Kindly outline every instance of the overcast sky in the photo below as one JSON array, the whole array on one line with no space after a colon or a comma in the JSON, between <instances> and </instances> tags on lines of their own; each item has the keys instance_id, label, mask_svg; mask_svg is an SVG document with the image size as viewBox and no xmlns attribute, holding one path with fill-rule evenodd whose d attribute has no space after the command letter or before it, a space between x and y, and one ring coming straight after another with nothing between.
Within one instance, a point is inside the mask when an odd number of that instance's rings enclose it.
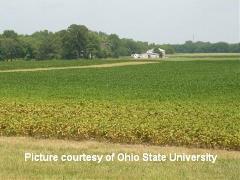
<instances>
[{"instance_id":1,"label":"overcast sky","mask_svg":"<svg viewBox=\"0 0 240 180\"><path fill-rule=\"evenodd\" d=\"M239 0L0 0L0 32L7 29L13 29L19 33L24 34L29 34L41 30L47 29L51 31L58 31L66 28L72 24L81 24L85 25L92 30L118 34L121 37L132 38L136 40L141 40L150 42L165 43L182 43L188 40L193 40L193 34L196 40L216 42L220 41L233 42L239 42L240 20L239 12L240 6Z\"/></svg>"}]
</instances>

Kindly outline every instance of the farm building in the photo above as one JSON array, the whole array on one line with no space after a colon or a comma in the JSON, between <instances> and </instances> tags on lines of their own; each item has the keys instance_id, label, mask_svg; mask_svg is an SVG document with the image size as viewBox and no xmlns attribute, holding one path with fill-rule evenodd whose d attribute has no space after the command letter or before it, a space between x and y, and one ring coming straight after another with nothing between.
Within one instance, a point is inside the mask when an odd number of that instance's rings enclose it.
<instances>
[{"instance_id":1,"label":"farm building","mask_svg":"<svg viewBox=\"0 0 240 180\"><path fill-rule=\"evenodd\" d=\"M155 54L154 49L149 50L145 53L139 54L132 54L131 56L135 59L154 59L161 58L165 58L166 52L165 54L165 50L164 50L160 48L159 47L159 52L161 53L156 53Z\"/></svg>"}]
</instances>

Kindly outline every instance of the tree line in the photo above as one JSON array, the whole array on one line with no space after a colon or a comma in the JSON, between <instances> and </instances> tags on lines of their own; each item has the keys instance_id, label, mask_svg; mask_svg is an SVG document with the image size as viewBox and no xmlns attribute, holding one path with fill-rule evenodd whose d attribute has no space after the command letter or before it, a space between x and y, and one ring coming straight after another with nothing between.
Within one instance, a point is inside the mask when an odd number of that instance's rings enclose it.
<instances>
[{"instance_id":1,"label":"tree line","mask_svg":"<svg viewBox=\"0 0 240 180\"><path fill-rule=\"evenodd\" d=\"M177 53L240 53L240 43L233 44L229 44L225 42L212 43L208 42L204 42L198 41L199 42L186 41L184 44L180 45L172 45L172 46Z\"/></svg>"},{"instance_id":2,"label":"tree line","mask_svg":"<svg viewBox=\"0 0 240 180\"><path fill-rule=\"evenodd\" d=\"M36 32L30 35L21 35L12 30L7 30L0 34L0 60L5 60L22 59L29 60L33 59L37 60L54 59L78 59L109 58L107 57L117 58L123 56L129 56L135 53L141 53L145 52L149 49L154 49L161 48L165 50L167 54L179 53L210 52L240 52L240 44L215 43L215 44L200 42L194 43L188 40L185 44L179 45L172 45L168 44L162 45L139 41L135 41L131 39L121 38L115 34L108 34L101 32L90 31L86 26L73 24L66 29L54 33L47 30Z\"/></svg>"},{"instance_id":3,"label":"tree line","mask_svg":"<svg viewBox=\"0 0 240 180\"><path fill-rule=\"evenodd\" d=\"M33 59L39 60L50 59L78 59L82 58L86 59L99 58L104 58L111 57L116 58L122 56L128 56L134 53L138 53L145 52L149 47L148 42L136 41L129 39L123 38L122 40L118 35L114 34L109 35L105 33L101 32L95 32L90 30L86 27L82 25L74 25L69 26L66 30L62 30L54 33L47 30L43 31L36 32L30 35L20 35L12 30L7 30L0 34L0 60L11 60L19 58L28 60Z\"/></svg>"}]
</instances>

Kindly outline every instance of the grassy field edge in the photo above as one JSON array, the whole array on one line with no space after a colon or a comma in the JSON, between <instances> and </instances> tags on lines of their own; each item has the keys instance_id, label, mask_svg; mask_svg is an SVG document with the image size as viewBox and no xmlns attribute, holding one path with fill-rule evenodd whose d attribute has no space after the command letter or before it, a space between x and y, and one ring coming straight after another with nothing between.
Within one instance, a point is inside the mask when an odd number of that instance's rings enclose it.
<instances>
[{"instance_id":1,"label":"grassy field edge","mask_svg":"<svg viewBox=\"0 0 240 180\"><path fill-rule=\"evenodd\" d=\"M69 141L49 139L38 139L26 137L1 137L0 138L0 176L5 179L78 179L96 179L100 177L104 179L111 179L115 178L128 179L134 179L147 178L153 179L157 177L167 179L237 179L240 175L240 153L236 151L215 150L177 147L163 147L157 146L135 145L114 144L108 143L101 143L93 141ZM215 164L207 162L117 162L104 162L100 165L93 162L87 162L83 163L75 162L58 162L54 163L50 162L24 162L24 152L55 154L79 154L83 153L94 154L127 153L141 154L146 152L155 154L159 153L163 154L174 153L199 154L209 153L217 155L218 158Z\"/></svg>"}]
</instances>

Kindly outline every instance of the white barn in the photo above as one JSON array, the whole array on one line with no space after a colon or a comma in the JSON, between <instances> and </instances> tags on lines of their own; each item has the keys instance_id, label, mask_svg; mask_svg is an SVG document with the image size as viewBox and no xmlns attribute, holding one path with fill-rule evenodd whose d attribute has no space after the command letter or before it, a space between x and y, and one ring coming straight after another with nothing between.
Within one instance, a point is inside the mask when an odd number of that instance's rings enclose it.
<instances>
[{"instance_id":1,"label":"white barn","mask_svg":"<svg viewBox=\"0 0 240 180\"><path fill-rule=\"evenodd\" d=\"M149 50L145 53L139 54L132 54L131 56L135 59L154 59L161 58L165 58L166 52L165 54L165 50L159 48L160 54L158 53L154 53L154 49Z\"/></svg>"}]
</instances>

